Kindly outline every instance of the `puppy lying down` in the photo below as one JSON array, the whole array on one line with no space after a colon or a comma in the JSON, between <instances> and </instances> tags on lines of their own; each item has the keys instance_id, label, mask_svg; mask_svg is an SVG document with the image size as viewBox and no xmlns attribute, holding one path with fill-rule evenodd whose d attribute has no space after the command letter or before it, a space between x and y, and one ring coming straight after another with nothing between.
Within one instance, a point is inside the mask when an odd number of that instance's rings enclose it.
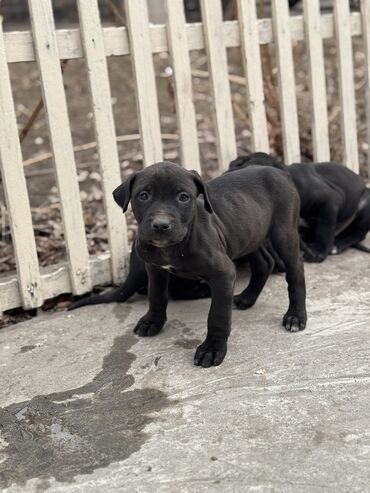
<instances>
[{"instance_id":1,"label":"puppy lying down","mask_svg":"<svg viewBox=\"0 0 370 493\"><path fill-rule=\"evenodd\" d=\"M300 215L304 225L301 229L302 239L301 245L305 251L304 260L310 262L321 262L331 253L341 253L351 247L356 247L362 250L369 252L367 248L360 244L365 238L370 228L370 191L361 177L349 169L335 162L309 163L295 163L287 166L266 153L259 152L246 156L241 156L230 163L229 170L238 170L252 165L269 166L280 169L292 178L301 199Z\"/></svg>"},{"instance_id":2,"label":"puppy lying down","mask_svg":"<svg viewBox=\"0 0 370 493\"><path fill-rule=\"evenodd\" d=\"M113 192L114 199L125 212L131 199L132 209L139 226L136 241L136 253L145 261L149 282L149 308L146 314L138 321L134 330L139 336L155 336L165 324L168 295L169 273L186 278L205 281L210 287L212 300L207 322L207 334L205 340L196 350L194 364L206 367L220 364L226 355L228 338L230 334L234 284L236 275L233 260L246 256L250 262L251 276L249 284L234 300L237 308L246 309L255 303L271 271L273 261L266 248L267 239L285 264L289 298L289 306L282 322L287 331L299 331L306 327L305 286L303 267L300 257L298 228L299 212L299 197L291 180L279 170L269 167L252 166L232 173L227 173L205 184L196 172L190 172L173 163L163 162L152 165L131 176Z\"/></svg>"}]
</instances>

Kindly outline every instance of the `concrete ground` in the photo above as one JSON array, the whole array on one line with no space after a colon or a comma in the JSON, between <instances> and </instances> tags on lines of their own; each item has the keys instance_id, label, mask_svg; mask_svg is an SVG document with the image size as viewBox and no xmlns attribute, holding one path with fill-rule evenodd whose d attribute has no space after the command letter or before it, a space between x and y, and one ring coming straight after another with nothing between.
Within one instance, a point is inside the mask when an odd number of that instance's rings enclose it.
<instances>
[{"instance_id":1,"label":"concrete ground","mask_svg":"<svg viewBox=\"0 0 370 493\"><path fill-rule=\"evenodd\" d=\"M9 492L51 491L56 492L276 492L370 492L370 255L352 250L341 256L329 258L324 264L306 265L308 321L307 329L300 333L288 333L279 325L288 303L284 276L272 275L256 306L246 312L233 311L233 329L226 359L220 367L205 370L192 365L193 352L205 335L205 323L209 300L170 303L168 322L160 335L150 339L140 339L132 334L133 325L146 308L147 300L139 296L127 304L87 307L76 311L43 316L0 331L0 488Z\"/></svg>"}]
</instances>

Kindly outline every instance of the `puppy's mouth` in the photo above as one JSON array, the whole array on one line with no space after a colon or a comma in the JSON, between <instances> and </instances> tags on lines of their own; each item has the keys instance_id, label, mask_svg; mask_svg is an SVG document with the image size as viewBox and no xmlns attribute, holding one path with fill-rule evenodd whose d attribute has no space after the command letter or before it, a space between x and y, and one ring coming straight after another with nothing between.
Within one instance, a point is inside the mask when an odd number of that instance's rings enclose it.
<instances>
[{"instance_id":1,"label":"puppy's mouth","mask_svg":"<svg viewBox=\"0 0 370 493\"><path fill-rule=\"evenodd\" d=\"M173 235L166 237L165 236L161 237L159 236L155 237L151 237L146 235L139 232L139 237L142 242L148 244L157 248L166 248L171 247L177 245L182 242L186 234L177 235Z\"/></svg>"},{"instance_id":2,"label":"puppy's mouth","mask_svg":"<svg viewBox=\"0 0 370 493\"><path fill-rule=\"evenodd\" d=\"M178 243L179 242L175 242L163 239L164 240L150 240L149 243L159 248L163 248L165 247L172 246Z\"/></svg>"}]
</instances>

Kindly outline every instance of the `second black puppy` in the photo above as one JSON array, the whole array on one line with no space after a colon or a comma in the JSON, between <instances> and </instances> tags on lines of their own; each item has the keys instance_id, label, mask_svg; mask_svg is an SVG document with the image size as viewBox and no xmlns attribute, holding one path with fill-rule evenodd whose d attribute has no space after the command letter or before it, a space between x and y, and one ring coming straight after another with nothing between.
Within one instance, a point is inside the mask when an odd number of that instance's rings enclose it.
<instances>
[{"instance_id":1,"label":"second black puppy","mask_svg":"<svg viewBox=\"0 0 370 493\"><path fill-rule=\"evenodd\" d=\"M83 306L92 305L115 302L125 302L136 293L147 294L148 278L144 262L138 257L134 243L130 256L130 260L127 278L117 287L104 293L90 296L86 296L75 301L69 305L68 310L73 310ZM177 300L192 300L210 297L211 295L209 286L205 282L194 280L181 278L170 274L169 281L169 293L171 298Z\"/></svg>"},{"instance_id":2,"label":"second black puppy","mask_svg":"<svg viewBox=\"0 0 370 493\"><path fill-rule=\"evenodd\" d=\"M311 163L295 163L288 166L278 161L268 154L259 151L248 156L241 156L230 163L230 170L240 169L253 165L271 166L282 170L292 178L300 197L301 203L300 216L306 223L308 235L304 236L304 240L309 242L309 248L305 247L304 259L309 262L321 262L328 256L330 252L339 253L352 246L357 246L360 241L364 240L370 228L370 191L361 177L342 165L333 162ZM365 246L360 248L366 250Z\"/></svg>"},{"instance_id":3,"label":"second black puppy","mask_svg":"<svg viewBox=\"0 0 370 493\"><path fill-rule=\"evenodd\" d=\"M206 340L197 348L194 359L195 364L205 367L221 364L226 354L228 338L230 334L234 284L236 276L233 260L248 255L251 269L251 277L248 287L236 298L240 307L245 308L253 304L262 290L270 272L271 263L266 260L265 242L269 238L272 246L285 263L289 297L289 307L283 319L283 326L290 331L303 330L306 324L304 264L300 260L298 227L299 213L299 198L294 186L284 174L272 168L252 167L224 175L211 181L206 185L196 173L191 173L172 163L157 163L133 175L113 192L114 198L125 212L131 199L133 213L139 224L136 246L138 255L145 261L149 279L149 310L138 322L134 330L140 336L153 336L161 330L166 320L169 271L179 276L205 280L210 285L212 300L208 318Z\"/></svg>"}]
</instances>

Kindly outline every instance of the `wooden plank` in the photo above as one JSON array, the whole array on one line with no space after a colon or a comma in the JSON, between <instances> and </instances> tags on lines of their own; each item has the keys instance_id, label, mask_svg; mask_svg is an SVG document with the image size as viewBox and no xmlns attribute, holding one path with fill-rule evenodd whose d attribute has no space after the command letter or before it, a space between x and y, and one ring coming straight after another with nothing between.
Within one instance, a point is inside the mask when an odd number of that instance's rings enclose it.
<instances>
[{"instance_id":1,"label":"wooden plank","mask_svg":"<svg viewBox=\"0 0 370 493\"><path fill-rule=\"evenodd\" d=\"M41 282L42 290L45 299L51 299L62 294L71 292L71 284L68 265L64 263L58 264L41 269ZM16 308L22 305L20 294L18 277L10 276L0 277L0 312ZM110 254L103 254L90 258L89 263L93 285L110 284L112 280Z\"/></svg>"},{"instance_id":2,"label":"wooden plank","mask_svg":"<svg viewBox=\"0 0 370 493\"><path fill-rule=\"evenodd\" d=\"M175 91L176 112L180 137L182 165L187 169L193 169L201 173L197 130L192 90L191 64L190 60L186 34L183 0L167 0L166 5L168 21L167 27L169 47L171 55L171 60L174 72L173 76Z\"/></svg>"},{"instance_id":3,"label":"wooden plank","mask_svg":"<svg viewBox=\"0 0 370 493\"><path fill-rule=\"evenodd\" d=\"M88 72L88 76L93 106L93 112L95 131L95 136L99 157L99 164L102 177L102 184L111 258L113 279L116 284L122 281L125 275L125 263L128 251L127 232L125 217L113 199L112 192L122 180L116 142L116 136L111 101L111 96L104 44L97 0L77 0L79 14L82 40Z\"/></svg>"},{"instance_id":4,"label":"wooden plank","mask_svg":"<svg viewBox=\"0 0 370 493\"><path fill-rule=\"evenodd\" d=\"M32 33L28 31L4 33L8 63L36 61L32 37ZM61 60L68 59L83 58L83 53L79 29L58 29L56 33L59 56ZM103 31L106 56L120 56L130 54L130 49L127 29L123 27L104 27ZM153 26L149 27L152 53L168 51L168 45L166 35L166 26ZM186 26L189 50L199 50L205 48L202 23L191 23ZM222 26L224 41L227 48L237 47L241 45L238 21L225 21ZM258 19L259 44L266 44L273 41L273 32L271 19ZM304 39L304 27L303 16L292 16L289 21L292 42ZM321 35L323 39L329 39L334 37L334 16L330 14L321 15ZM352 36L362 35L361 17L359 13L351 12L351 30Z\"/></svg>"},{"instance_id":5,"label":"wooden plank","mask_svg":"<svg viewBox=\"0 0 370 493\"><path fill-rule=\"evenodd\" d=\"M363 31L363 35L365 54L366 76L365 94L366 106L367 135L367 163L368 175L370 178L370 0L362 0L361 5L361 11Z\"/></svg>"},{"instance_id":6,"label":"wooden plank","mask_svg":"<svg viewBox=\"0 0 370 493\"><path fill-rule=\"evenodd\" d=\"M18 137L18 130L14 108L14 104L7 62L1 20L0 23L0 147L0 169L7 206L16 261L21 301L23 308L27 309L40 306L43 300L38 260L33 230L31 212L23 166L20 143Z\"/></svg>"},{"instance_id":7,"label":"wooden plank","mask_svg":"<svg viewBox=\"0 0 370 493\"><path fill-rule=\"evenodd\" d=\"M284 156L286 163L301 161L300 148L295 83L293 60L290 32L287 27L289 24L289 17L288 2L277 0L272 0L273 20L279 81L280 109L282 123Z\"/></svg>"},{"instance_id":8,"label":"wooden plank","mask_svg":"<svg viewBox=\"0 0 370 493\"><path fill-rule=\"evenodd\" d=\"M304 13L307 51L308 55L312 101L312 129L313 151L315 161L326 161L330 160L330 152L328 126L327 106L325 72L322 39L320 35L321 24L320 21L320 0L304 0Z\"/></svg>"},{"instance_id":9,"label":"wooden plank","mask_svg":"<svg viewBox=\"0 0 370 493\"><path fill-rule=\"evenodd\" d=\"M260 151L269 152L269 144L264 95L264 90L258 31L256 8L255 2L251 1L238 0L238 17L240 25L241 37L242 55L245 75L247 80L247 94L250 122L251 120L252 143L254 151Z\"/></svg>"},{"instance_id":10,"label":"wooden plank","mask_svg":"<svg viewBox=\"0 0 370 493\"><path fill-rule=\"evenodd\" d=\"M222 13L221 2L210 0L200 0L204 32L206 49L208 56L208 62L213 99L214 121L216 136L218 160L219 167L221 171L227 170L229 165L230 161L236 158L237 154L230 86L228 76L228 67L227 62L226 49L223 37L222 24Z\"/></svg>"},{"instance_id":11,"label":"wooden plank","mask_svg":"<svg viewBox=\"0 0 370 493\"><path fill-rule=\"evenodd\" d=\"M337 0L334 7L336 40L338 57L339 81L341 109L341 121L343 152L343 163L355 172L359 172L358 151L356 123L355 100L353 62L352 46L350 24L350 12L348 0Z\"/></svg>"},{"instance_id":12,"label":"wooden plank","mask_svg":"<svg viewBox=\"0 0 370 493\"><path fill-rule=\"evenodd\" d=\"M75 164L64 89L55 34L52 6L50 0L28 0L37 60L41 78L44 102L46 111L52 150L54 157L56 174L61 204L61 208L73 293L80 294L91 290L91 284L86 239Z\"/></svg>"},{"instance_id":13,"label":"wooden plank","mask_svg":"<svg viewBox=\"0 0 370 493\"><path fill-rule=\"evenodd\" d=\"M126 12L134 77L136 82L136 94L139 124L144 161L144 165L150 165L163 160L160 124L157 93L149 30L149 24L146 0L125 0Z\"/></svg>"}]
</instances>

